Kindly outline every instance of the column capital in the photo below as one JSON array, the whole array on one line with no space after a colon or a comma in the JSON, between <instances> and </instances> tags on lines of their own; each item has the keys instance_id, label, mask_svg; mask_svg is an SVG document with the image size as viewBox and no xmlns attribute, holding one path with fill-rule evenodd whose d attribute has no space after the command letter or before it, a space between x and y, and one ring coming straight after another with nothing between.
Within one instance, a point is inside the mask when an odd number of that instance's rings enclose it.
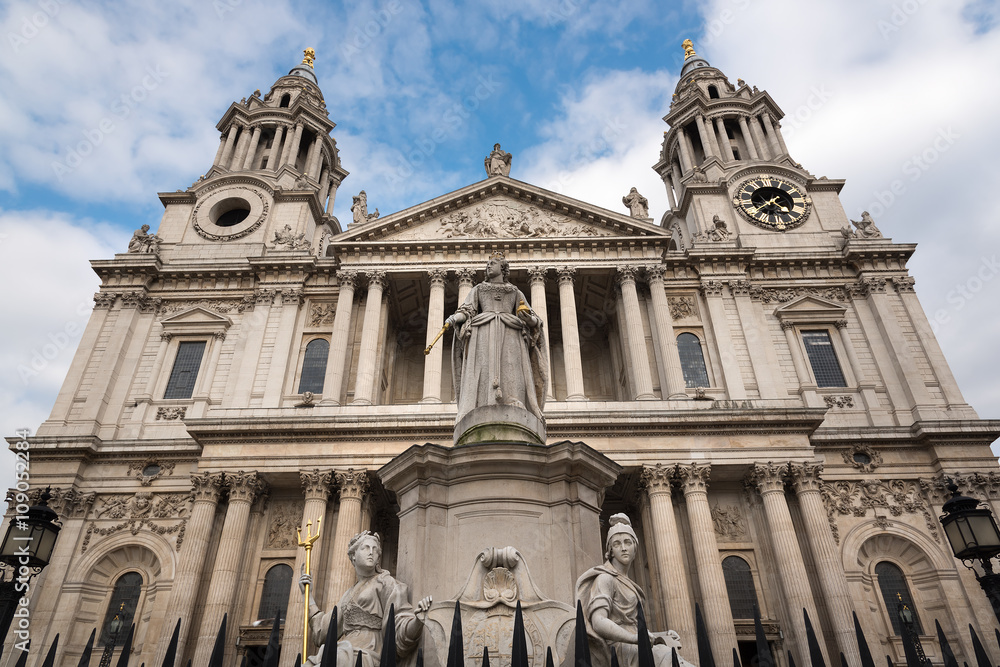
<instances>
[{"instance_id":1,"label":"column capital","mask_svg":"<svg viewBox=\"0 0 1000 667\"><path fill-rule=\"evenodd\" d=\"M558 276L558 280L560 284L568 283L571 284L573 283L576 271L575 267L564 266L556 269Z\"/></svg>"},{"instance_id":2,"label":"column capital","mask_svg":"<svg viewBox=\"0 0 1000 667\"><path fill-rule=\"evenodd\" d=\"M369 479L366 470L359 470L349 469L345 471L336 471L334 474L337 486L339 488L341 499L350 498L361 500L369 487Z\"/></svg>"},{"instance_id":3,"label":"column capital","mask_svg":"<svg viewBox=\"0 0 1000 667\"><path fill-rule=\"evenodd\" d=\"M788 473L788 464L775 464L769 461L765 464L758 463L753 466L749 472L747 478L748 482L757 488L762 495L769 493L784 493L784 489L785 479Z\"/></svg>"},{"instance_id":4,"label":"column capital","mask_svg":"<svg viewBox=\"0 0 1000 667\"><path fill-rule=\"evenodd\" d=\"M637 267L628 265L622 265L617 267L616 272L616 279L619 285L624 284L628 282L635 283L635 276L637 271Z\"/></svg>"},{"instance_id":5,"label":"column capital","mask_svg":"<svg viewBox=\"0 0 1000 667\"><path fill-rule=\"evenodd\" d=\"M373 270L367 272L369 288L377 286L383 289L387 284L387 275L386 271L380 270Z\"/></svg>"},{"instance_id":6,"label":"column capital","mask_svg":"<svg viewBox=\"0 0 1000 667\"><path fill-rule=\"evenodd\" d=\"M716 280L703 280L699 286L699 289L703 296L721 296L723 289L723 282Z\"/></svg>"},{"instance_id":7,"label":"column capital","mask_svg":"<svg viewBox=\"0 0 1000 667\"><path fill-rule=\"evenodd\" d=\"M548 268L537 266L528 267L529 281L531 285L538 283L545 284Z\"/></svg>"},{"instance_id":8,"label":"column capital","mask_svg":"<svg viewBox=\"0 0 1000 667\"><path fill-rule=\"evenodd\" d=\"M194 502L204 502L217 503L224 484L223 473L205 473L196 473L191 475L192 491L192 495Z\"/></svg>"},{"instance_id":9,"label":"column capital","mask_svg":"<svg viewBox=\"0 0 1000 667\"><path fill-rule=\"evenodd\" d=\"M648 282L662 282L665 274L665 267L660 264L646 266L645 270Z\"/></svg>"},{"instance_id":10,"label":"column capital","mask_svg":"<svg viewBox=\"0 0 1000 667\"><path fill-rule=\"evenodd\" d=\"M333 475L332 470L322 471L315 469L312 471L300 471L299 475L305 499L318 499L325 502L329 497L331 489L331 483Z\"/></svg>"},{"instance_id":11,"label":"column capital","mask_svg":"<svg viewBox=\"0 0 1000 667\"><path fill-rule=\"evenodd\" d=\"M456 270L459 281L459 285L463 285L472 286L474 283L475 275L475 271L467 267Z\"/></svg>"},{"instance_id":12,"label":"column capital","mask_svg":"<svg viewBox=\"0 0 1000 667\"><path fill-rule=\"evenodd\" d=\"M838 329L844 329L848 327L848 320L844 319L842 319L834 322L835 327Z\"/></svg>"},{"instance_id":13,"label":"column capital","mask_svg":"<svg viewBox=\"0 0 1000 667\"><path fill-rule=\"evenodd\" d=\"M342 269L337 271L337 275L338 285L341 287L349 287L353 289L357 286L358 271Z\"/></svg>"},{"instance_id":14,"label":"column capital","mask_svg":"<svg viewBox=\"0 0 1000 667\"><path fill-rule=\"evenodd\" d=\"M689 464L678 465L677 470L677 475L681 483L681 487L685 495L698 492L707 493L707 489L711 471L711 464L701 464L693 462Z\"/></svg>"},{"instance_id":15,"label":"column capital","mask_svg":"<svg viewBox=\"0 0 1000 667\"><path fill-rule=\"evenodd\" d=\"M226 473L225 477L229 490L229 494L230 502L237 501L245 502L249 504L253 502L259 495L266 491L267 487L266 483L260 477L256 471L247 472L241 471L234 473Z\"/></svg>"},{"instance_id":16,"label":"column capital","mask_svg":"<svg viewBox=\"0 0 1000 667\"><path fill-rule=\"evenodd\" d=\"M644 466L640 475L640 482L645 488L648 494L652 495L660 493L671 493L672 483L676 473L676 466L665 466L659 463L654 466Z\"/></svg>"},{"instance_id":17,"label":"column capital","mask_svg":"<svg viewBox=\"0 0 1000 667\"><path fill-rule=\"evenodd\" d=\"M824 467L822 463L818 462L811 462L813 463L789 464L789 475L793 482L797 493L810 492L819 492L822 481L821 476Z\"/></svg>"},{"instance_id":18,"label":"column capital","mask_svg":"<svg viewBox=\"0 0 1000 667\"><path fill-rule=\"evenodd\" d=\"M890 279L896 291L901 293L904 292L914 292L915 279L909 276L897 276Z\"/></svg>"},{"instance_id":19,"label":"column capital","mask_svg":"<svg viewBox=\"0 0 1000 667\"><path fill-rule=\"evenodd\" d=\"M446 276L446 271L441 268L432 268L427 271L430 284L432 287L437 286L444 287Z\"/></svg>"},{"instance_id":20,"label":"column capital","mask_svg":"<svg viewBox=\"0 0 1000 667\"><path fill-rule=\"evenodd\" d=\"M785 331L791 330L795 328L795 323L788 321L781 321L780 324L782 330Z\"/></svg>"}]
</instances>

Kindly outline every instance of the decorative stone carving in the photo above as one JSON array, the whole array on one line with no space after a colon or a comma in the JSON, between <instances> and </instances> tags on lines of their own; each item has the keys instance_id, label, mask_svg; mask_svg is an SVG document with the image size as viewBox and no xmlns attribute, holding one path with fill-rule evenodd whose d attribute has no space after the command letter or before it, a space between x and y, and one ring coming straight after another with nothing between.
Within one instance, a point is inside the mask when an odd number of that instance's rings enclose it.
<instances>
[{"instance_id":1,"label":"decorative stone carving","mask_svg":"<svg viewBox=\"0 0 1000 667\"><path fill-rule=\"evenodd\" d=\"M94 294L94 309L97 310L105 309L107 310L111 308L117 298L116 294L105 292L99 292Z\"/></svg>"},{"instance_id":2,"label":"decorative stone carving","mask_svg":"<svg viewBox=\"0 0 1000 667\"><path fill-rule=\"evenodd\" d=\"M125 495L103 496L101 506L94 514L94 518L88 525L81 547L81 554L86 552L94 536L106 536L127 529L134 535L145 529L162 536L176 535L175 550L180 551L189 514L188 507L191 497L190 493L154 494L150 492L138 492L131 496ZM115 521L114 525L99 525L110 521Z\"/></svg>"},{"instance_id":3,"label":"decorative stone carving","mask_svg":"<svg viewBox=\"0 0 1000 667\"><path fill-rule=\"evenodd\" d=\"M300 471L299 475L303 493L306 499L319 499L325 502L329 497L331 490L331 483L333 480L333 471L329 470L325 471L315 469L312 471Z\"/></svg>"},{"instance_id":4,"label":"decorative stone carving","mask_svg":"<svg viewBox=\"0 0 1000 667\"><path fill-rule=\"evenodd\" d=\"M183 420L186 415L186 411L187 407L158 407L157 410L155 420L165 420L169 421L176 420Z\"/></svg>"},{"instance_id":5,"label":"decorative stone carving","mask_svg":"<svg viewBox=\"0 0 1000 667\"><path fill-rule=\"evenodd\" d=\"M857 280L854 285L850 286L850 293L852 297L866 298L873 293L885 293L886 279L881 277L865 277Z\"/></svg>"},{"instance_id":6,"label":"decorative stone carving","mask_svg":"<svg viewBox=\"0 0 1000 667\"><path fill-rule=\"evenodd\" d=\"M685 493L692 491L696 491L707 492L708 482L711 472L711 464L702 464L691 462L693 463L678 465L676 469L676 475Z\"/></svg>"},{"instance_id":7,"label":"decorative stone carving","mask_svg":"<svg viewBox=\"0 0 1000 667\"><path fill-rule=\"evenodd\" d=\"M387 280L387 275L386 271L380 270L372 270L366 272L369 287L376 285L380 286L384 288L388 285Z\"/></svg>"},{"instance_id":8,"label":"decorative stone carving","mask_svg":"<svg viewBox=\"0 0 1000 667\"><path fill-rule=\"evenodd\" d=\"M851 395L828 395L823 397L825 403L828 408L854 408L854 397Z\"/></svg>"},{"instance_id":9,"label":"decorative stone carving","mask_svg":"<svg viewBox=\"0 0 1000 667\"><path fill-rule=\"evenodd\" d=\"M512 159L512 155L502 150L500 144L496 143L490 153L484 160L484 166L488 177L499 176L509 177Z\"/></svg>"},{"instance_id":10,"label":"decorative stone carving","mask_svg":"<svg viewBox=\"0 0 1000 667\"><path fill-rule=\"evenodd\" d=\"M548 270L543 267L534 266L528 268L529 280L530 284L540 283L544 284L546 280Z\"/></svg>"},{"instance_id":11,"label":"decorative stone carving","mask_svg":"<svg viewBox=\"0 0 1000 667\"><path fill-rule=\"evenodd\" d=\"M802 463L800 464L789 464L788 468L789 476L794 484L796 491L800 493L806 491L821 491L821 475L824 468L823 463Z\"/></svg>"},{"instance_id":12,"label":"decorative stone carving","mask_svg":"<svg viewBox=\"0 0 1000 667\"><path fill-rule=\"evenodd\" d=\"M777 289L767 289L746 281L730 281L730 290L734 289L734 282L738 282L735 289L744 290L751 298L766 303L786 303L801 296L813 296L833 301L846 301L849 292L847 288L838 286L825 288L805 287L793 287Z\"/></svg>"},{"instance_id":13,"label":"decorative stone carving","mask_svg":"<svg viewBox=\"0 0 1000 667\"><path fill-rule=\"evenodd\" d=\"M653 466L644 466L640 474L640 484L651 494L671 491L673 482L676 476L676 466L668 466L658 463Z\"/></svg>"},{"instance_id":14,"label":"decorative stone carving","mask_svg":"<svg viewBox=\"0 0 1000 667\"><path fill-rule=\"evenodd\" d=\"M334 474L335 480L340 493L341 498L347 497L350 498L362 499L369 488L369 479L366 471L360 470L349 469L346 471L336 471Z\"/></svg>"},{"instance_id":15,"label":"decorative stone carving","mask_svg":"<svg viewBox=\"0 0 1000 667\"><path fill-rule=\"evenodd\" d=\"M918 514L923 516L927 530L935 540L940 541L937 521L932 515L922 492L922 484L917 480L892 480L838 481L822 483L821 490L835 538L839 542L839 533L835 520L836 515L846 516L865 517L871 509L884 508L895 518L905 514Z\"/></svg>"},{"instance_id":16,"label":"decorative stone carving","mask_svg":"<svg viewBox=\"0 0 1000 667\"><path fill-rule=\"evenodd\" d=\"M306 239L304 233L294 234L290 225L286 224L283 228L274 232L274 237L273 242L275 248L283 247L289 250L309 250L311 246L310 242Z\"/></svg>"},{"instance_id":17,"label":"decorative stone carving","mask_svg":"<svg viewBox=\"0 0 1000 667\"><path fill-rule=\"evenodd\" d=\"M439 222L439 233L445 238L533 238L599 236L610 235L608 231L587 225L574 223L567 219L522 202L503 199L498 199L480 203L443 216Z\"/></svg>"},{"instance_id":18,"label":"decorative stone carving","mask_svg":"<svg viewBox=\"0 0 1000 667\"><path fill-rule=\"evenodd\" d=\"M779 492L783 493L786 479L788 475L788 464L775 464L770 461L766 463L756 463L748 474L747 481L762 494L773 492Z\"/></svg>"},{"instance_id":19,"label":"decorative stone carving","mask_svg":"<svg viewBox=\"0 0 1000 667\"><path fill-rule=\"evenodd\" d=\"M64 519L85 517L91 509L97 496L96 492L83 493L74 488L68 488L50 487L50 497L47 502L49 507ZM8 513L12 513L19 502L24 502L24 498L18 496L23 494L27 496L26 504L30 506L39 504L44 488L37 487L26 492L19 492L15 489L8 489L5 499L8 504Z\"/></svg>"},{"instance_id":20,"label":"decorative stone carving","mask_svg":"<svg viewBox=\"0 0 1000 667\"><path fill-rule=\"evenodd\" d=\"M909 276L896 276L889 279L898 293L913 292L915 285L915 279Z\"/></svg>"},{"instance_id":21,"label":"decorative stone carving","mask_svg":"<svg viewBox=\"0 0 1000 667\"><path fill-rule=\"evenodd\" d=\"M470 288L473 286L475 279L475 273L472 269L466 268L461 268L456 271L458 278L460 287Z\"/></svg>"},{"instance_id":22,"label":"decorative stone carving","mask_svg":"<svg viewBox=\"0 0 1000 667\"><path fill-rule=\"evenodd\" d=\"M358 272L354 270L341 269L337 273L338 286L343 287L357 287Z\"/></svg>"},{"instance_id":23,"label":"decorative stone carving","mask_svg":"<svg viewBox=\"0 0 1000 667\"><path fill-rule=\"evenodd\" d=\"M711 513L716 534L729 540L734 542L745 541L747 537L747 531L746 522L741 512L737 507L730 505L722 507L717 504L712 508Z\"/></svg>"},{"instance_id":24,"label":"decorative stone carving","mask_svg":"<svg viewBox=\"0 0 1000 667\"><path fill-rule=\"evenodd\" d=\"M849 220L857 230L846 227L841 228L841 233L845 238L866 240L883 238L882 234L875 224L868 211L863 211L860 221Z\"/></svg>"},{"instance_id":25,"label":"decorative stone carving","mask_svg":"<svg viewBox=\"0 0 1000 667\"><path fill-rule=\"evenodd\" d=\"M315 393L308 391L306 391L301 393L301 401L294 407L313 407L315 400Z\"/></svg>"},{"instance_id":26,"label":"decorative stone carving","mask_svg":"<svg viewBox=\"0 0 1000 667\"><path fill-rule=\"evenodd\" d=\"M670 311L670 315L673 320L679 320L696 316L696 309L695 298L692 296L676 296L674 297L668 297L668 304Z\"/></svg>"},{"instance_id":27,"label":"decorative stone carving","mask_svg":"<svg viewBox=\"0 0 1000 667\"><path fill-rule=\"evenodd\" d=\"M723 282L716 280L703 280L698 288L703 296L721 296L723 288Z\"/></svg>"},{"instance_id":28,"label":"decorative stone carving","mask_svg":"<svg viewBox=\"0 0 1000 667\"><path fill-rule=\"evenodd\" d=\"M331 303L321 303L323 304L312 303L310 311L310 315L309 326L313 327L317 327L329 324L332 324L335 313L335 305Z\"/></svg>"},{"instance_id":29,"label":"decorative stone carving","mask_svg":"<svg viewBox=\"0 0 1000 667\"><path fill-rule=\"evenodd\" d=\"M627 195L622 198L623 204L629 209L631 217L644 220L649 218L648 205L648 199L643 196L638 192L636 187L632 187Z\"/></svg>"},{"instance_id":30,"label":"decorative stone carving","mask_svg":"<svg viewBox=\"0 0 1000 667\"><path fill-rule=\"evenodd\" d=\"M866 474L871 473L879 467L883 461L882 456L877 450L866 444L856 444L841 453L844 461Z\"/></svg>"},{"instance_id":31,"label":"decorative stone carving","mask_svg":"<svg viewBox=\"0 0 1000 667\"><path fill-rule=\"evenodd\" d=\"M149 234L150 225L144 223L140 228L134 232L133 236L128 245L128 253L153 254L159 257L159 249L162 239L156 234Z\"/></svg>"},{"instance_id":32,"label":"decorative stone carving","mask_svg":"<svg viewBox=\"0 0 1000 667\"><path fill-rule=\"evenodd\" d=\"M973 497L995 499L1000 498L1000 473L992 472L987 474L975 473L948 472L937 476L932 479L921 479L920 484L929 499L936 504L941 504L951 498L951 492L948 488L949 484L953 483L959 487L960 493Z\"/></svg>"},{"instance_id":33,"label":"decorative stone carving","mask_svg":"<svg viewBox=\"0 0 1000 667\"><path fill-rule=\"evenodd\" d=\"M191 475L192 490L191 493L192 498L194 502L205 501L215 503L219 498L224 487L224 477L223 473L196 473Z\"/></svg>"},{"instance_id":34,"label":"decorative stone carving","mask_svg":"<svg viewBox=\"0 0 1000 667\"><path fill-rule=\"evenodd\" d=\"M138 309L144 313L157 312L163 302L162 298L152 297L142 291L132 291L119 294L121 300L121 307L124 309Z\"/></svg>"},{"instance_id":35,"label":"decorative stone carving","mask_svg":"<svg viewBox=\"0 0 1000 667\"><path fill-rule=\"evenodd\" d=\"M159 309L161 314L168 314L190 309L197 306L216 313L223 314L234 312L240 313L253 310L256 300L253 295L246 295L237 299L208 299L173 301L164 302Z\"/></svg>"},{"instance_id":36,"label":"decorative stone carving","mask_svg":"<svg viewBox=\"0 0 1000 667\"><path fill-rule=\"evenodd\" d=\"M287 500L270 503L270 514L268 522L268 532L264 548L273 549L291 549L297 546L296 531L302 512L302 501Z\"/></svg>"},{"instance_id":37,"label":"decorative stone carving","mask_svg":"<svg viewBox=\"0 0 1000 667\"><path fill-rule=\"evenodd\" d=\"M637 267L627 265L617 266L616 275L616 279L619 285L626 282L630 282L635 283L635 278L637 271Z\"/></svg>"},{"instance_id":38,"label":"decorative stone carving","mask_svg":"<svg viewBox=\"0 0 1000 667\"><path fill-rule=\"evenodd\" d=\"M731 233L728 229L727 223L718 215L714 215L712 221L713 227L698 234L695 239L696 241L719 242L729 241L731 237Z\"/></svg>"},{"instance_id":39,"label":"decorative stone carving","mask_svg":"<svg viewBox=\"0 0 1000 667\"><path fill-rule=\"evenodd\" d=\"M562 284L568 282L571 284L574 282L576 271L575 267L564 266L557 268L557 274L559 283Z\"/></svg>"},{"instance_id":40,"label":"decorative stone carving","mask_svg":"<svg viewBox=\"0 0 1000 667\"><path fill-rule=\"evenodd\" d=\"M136 476L142 486L150 486L152 482L164 475L172 476L175 468L175 463L171 461L164 461L154 458L147 458L141 461L134 461L129 463L127 474Z\"/></svg>"},{"instance_id":41,"label":"decorative stone carving","mask_svg":"<svg viewBox=\"0 0 1000 667\"><path fill-rule=\"evenodd\" d=\"M259 476L257 472L249 472L239 471L235 473L227 473L225 479L227 485L229 490L229 496L230 502L237 501L241 501L251 503L260 495L267 491L267 486L263 480Z\"/></svg>"},{"instance_id":42,"label":"decorative stone carving","mask_svg":"<svg viewBox=\"0 0 1000 667\"><path fill-rule=\"evenodd\" d=\"M380 214L377 208L374 213L370 214L368 212L367 196L365 191L361 190L359 195L353 197L353 202L351 208L353 215L353 224L363 224L375 219L379 218Z\"/></svg>"}]
</instances>

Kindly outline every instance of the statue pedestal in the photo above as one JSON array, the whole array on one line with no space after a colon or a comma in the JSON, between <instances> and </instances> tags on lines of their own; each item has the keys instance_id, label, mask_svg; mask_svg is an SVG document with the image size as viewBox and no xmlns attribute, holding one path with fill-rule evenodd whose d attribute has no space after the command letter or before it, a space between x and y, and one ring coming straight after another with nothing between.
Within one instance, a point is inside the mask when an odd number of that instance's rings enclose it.
<instances>
[{"instance_id":1,"label":"statue pedestal","mask_svg":"<svg viewBox=\"0 0 1000 667\"><path fill-rule=\"evenodd\" d=\"M454 431L454 442L455 446L479 443L510 443L544 445L546 438L546 424L525 408L511 405L486 405L472 409L456 423Z\"/></svg>"},{"instance_id":2,"label":"statue pedestal","mask_svg":"<svg viewBox=\"0 0 1000 667\"><path fill-rule=\"evenodd\" d=\"M469 564L486 548L512 546L531 564L535 583L551 599L573 603L576 580L584 571L604 561L599 516L605 488L613 484L622 468L611 460L582 443L565 441L548 446L522 443L474 443L453 449L431 444L412 446L377 472L385 487L395 493L399 504L399 535L396 577L409 584L415 598L433 594L436 600L455 598L467 580Z\"/></svg>"}]
</instances>

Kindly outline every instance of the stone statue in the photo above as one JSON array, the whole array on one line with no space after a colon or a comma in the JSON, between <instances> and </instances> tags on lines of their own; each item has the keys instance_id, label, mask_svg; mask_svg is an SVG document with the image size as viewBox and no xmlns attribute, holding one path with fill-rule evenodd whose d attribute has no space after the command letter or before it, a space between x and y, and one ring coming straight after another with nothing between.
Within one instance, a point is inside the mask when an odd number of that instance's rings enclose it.
<instances>
[{"instance_id":1,"label":"stone statue","mask_svg":"<svg viewBox=\"0 0 1000 667\"><path fill-rule=\"evenodd\" d=\"M148 233L150 226L147 224L143 224L140 229L136 230L128 245L128 253L143 253L159 255L159 246L162 240L158 235Z\"/></svg>"},{"instance_id":2,"label":"stone statue","mask_svg":"<svg viewBox=\"0 0 1000 667\"><path fill-rule=\"evenodd\" d=\"M622 201L629 209L632 218L645 219L649 218L648 207L648 199L639 194L636 187L632 187L628 195L623 197Z\"/></svg>"},{"instance_id":3,"label":"stone statue","mask_svg":"<svg viewBox=\"0 0 1000 667\"><path fill-rule=\"evenodd\" d=\"M857 231L851 234L863 239L868 239L883 238L882 234L875 224L868 211L862 211L861 221L849 221L855 226Z\"/></svg>"},{"instance_id":4,"label":"stone statue","mask_svg":"<svg viewBox=\"0 0 1000 667\"><path fill-rule=\"evenodd\" d=\"M337 625L337 658L340 665L354 665L360 652L362 667L376 667L379 663L390 605L395 607L396 653L401 659L411 653L418 644L432 599L429 595L418 602L415 609L410 605L408 587L380 567L381 541L379 535L365 530L350 541L347 554L354 565L358 581L343 595L338 604ZM321 661L331 620L331 612L323 613L311 597L309 626L312 639L319 648L316 654L308 658L305 665L318 665ZM302 574L299 581L300 590L304 591L305 583L313 584L311 575Z\"/></svg>"},{"instance_id":5,"label":"stone statue","mask_svg":"<svg viewBox=\"0 0 1000 667\"><path fill-rule=\"evenodd\" d=\"M368 213L367 195L363 189L358 195L353 197L353 202L351 208L353 215L353 220L354 224L364 223L378 218L380 214L377 208L373 214Z\"/></svg>"},{"instance_id":6,"label":"stone statue","mask_svg":"<svg viewBox=\"0 0 1000 667\"><path fill-rule=\"evenodd\" d=\"M527 304L523 293L509 281L509 262L497 251L487 262L484 281L474 286L461 306L446 321L456 330L453 351L453 370L457 409L456 423L475 408L491 405L511 405L527 410L544 424L542 412L547 378L547 365L541 320Z\"/></svg>"},{"instance_id":7,"label":"stone statue","mask_svg":"<svg viewBox=\"0 0 1000 667\"><path fill-rule=\"evenodd\" d=\"M731 234L728 229L727 223L717 214L713 216L713 228L706 232L706 237L711 241L718 242L729 241Z\"/></svg>"},{"instance_id":8,"label":"stone statue","mask_svg":"<svg viewBox=\"0 0 1000 667\"><path fill-rule=\"evenodd\" d=\"M310 244L303 233L295 235L290 225L286 224L283 229L274 232L274 241L275 247L284 246L291 250L306 250L310 248Z\"/></svg>"},{"instance_id":9,"label":"stone statue","mask_svg":"<svg viewBox=\"0 0 1000 667\"><path fill-rule=\"evenodd\" d=\"M491 153L484 159L484 165L488 176L509 176L512 159L512 155L502 150L499 143L495 144Z\"/></svg>"},{"instance_id":10,"label":"stone statue","mask_svg":"<svg viewBox=\"0 0 1000 667\"><path fill-rule=\"evenodd\" d=\"M585 572L577 581L577 597L582 604L595 665L610 665L610 649L614 649L621 667L635 667L638 663L638 605L642 602L646 610L644 595L639 586L627 576L638 549L638 542L629 518L623 514L616 514L611 517L605 549L606 562ZM674 631L649 633L656 667L667 667L671 666L671 650L677 650L680 666L685 667L692 665L679 656L680 640Z\"/></svg>"}]
</instances>

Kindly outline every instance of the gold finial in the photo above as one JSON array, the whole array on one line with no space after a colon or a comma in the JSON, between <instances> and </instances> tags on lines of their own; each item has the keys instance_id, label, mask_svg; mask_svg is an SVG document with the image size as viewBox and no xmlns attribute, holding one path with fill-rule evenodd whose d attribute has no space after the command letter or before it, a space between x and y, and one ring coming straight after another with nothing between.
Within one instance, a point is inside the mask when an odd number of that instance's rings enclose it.
<instances>
[{"instance_id":1,"label":"gold finial","mask_svg":"<svg viewBox=\"0 0 1000 667\"><path fill-rule=\"evenodd\" d=\"M304 57L302 63L309 66L310 68L314 68L315 52L313 47L309 47L304 50Z\"/></svg>"},{"instance_id":2,"label":"gold finial","mask_svg":"<svg viewBox=\"0 0 1000 667\"><path fill-rule=\"evenodd\" d=\"M696 55L693 45L692 41L689 39L685 39L682 43L682 47L685 53L685 60L686 60Z\"/></svg>"}]
</instances>

